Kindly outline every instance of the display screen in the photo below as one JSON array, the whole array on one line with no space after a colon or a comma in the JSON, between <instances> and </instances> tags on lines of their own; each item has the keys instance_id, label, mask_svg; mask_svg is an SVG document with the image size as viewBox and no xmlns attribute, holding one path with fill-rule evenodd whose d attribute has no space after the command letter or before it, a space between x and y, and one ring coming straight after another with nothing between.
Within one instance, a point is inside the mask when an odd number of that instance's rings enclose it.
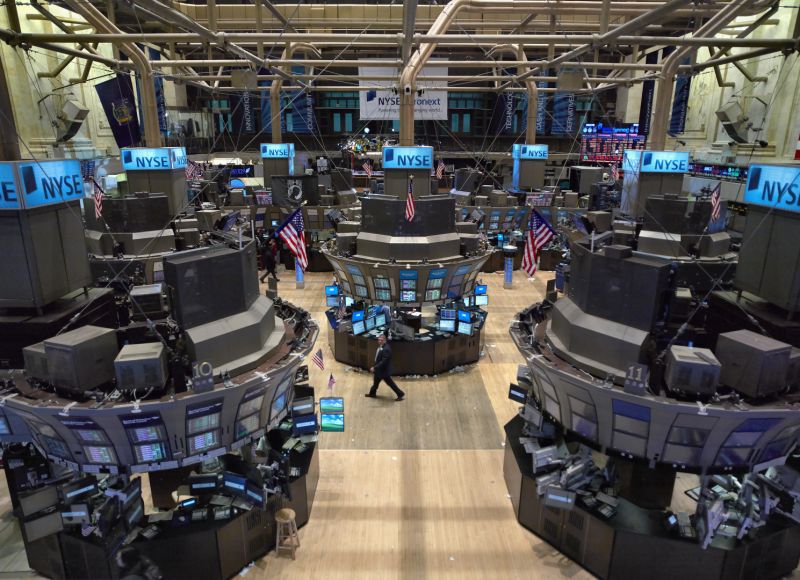
<instances>
[{"instance_id":1,"label":"display screen","mask_svg":"<svg viewBox=\"0 0 800 580\"><path fill-rule=\"evenodd\" d=\"M228 472L223 473L223 490L238 494L244 494L247 481L246 477L241 475Z\"/></svg>"},{"instance_id":2,"label":"display screen","mask_svg":"<svg viewBox=\"0 0 800 580\"><path fill-rule=\"evenodd\" d=\"M375 317L375 326L379 328L380 327L382 327L386 325L386 318L385 314L381 314Z\"/></svg>"},{"instance_id":3,"label":"display screen","mask_svg":"<svg viewBox=\"0 0 800 580\"><path fill-rule=\"evenodd\" d=\"M161 436L160 429L156 426L149 426L147 427L142 427L129 430L129 432L134 442L138 443L141 442L149 442L156 441L162 438Z\"/></svg>"},{"instance_id":4,"label":"display screen","mask_svg":"<svg viewBox=\"0 0 800 580\"><path fill-rule=\"evenodd\" d=\"M511 384L508 395L509 399L523 404L526 402L527 394L519 387L517 385Z\"/></svg>"},{"instance_id":5,"label":"display screen","mask_svg":"<svg viewBox=\"0 0 800 580\"><path fill-rule=\"evenodd\" d=\"M189 453L193 454L205 451L213 448L218 445L218 431L216 430L192 436L188 437Z\"/></svg>"},{"instance_id":6,"label":"display screen","mask_svg":"<svg viewBox=\"0 0 800 580\"><path fill-rule=\"evenodd\" d=\"M359 335L365 332L365 323L362 321L357 322L353 323L353 334L355 335Z\"/></svg>"},{"instance_id":7,"label":"display screen","mask_svg":"<svg viewBox=\"0 0 800 580\"><path fill-rule=\"evenodd\" d=\"M374 329L376 325L374 316L366 319L366 331L370 331Z\"/></svg>"},{"instance_id":8,"label":"display screen","mask_svg":"<svg viewBox=\"0 0 800 580\"><path fill-rule=\"evenodd\" d=\"M443 279L441 278L437 278L433 279L429 278L427 285L429 289L441 288L443 283Z\"/></svg>"},{"instance_id":9,"label":"display screen","mask_svg":"<svg viewBox=\"0 0 800 580\"><path fill-rule=\"evenodd\" d=\"M352 297L346 296L345 299L345 306L348 307L353 305L354 304L354 300Z\"/></svg>"},{"instance_id":10,"label":"display screen","mask_svg":"<svg viewBox=\"0 0 800 580\"><path fill-rule=\"evenodd\" d=\"M461 322L467 322L467 323L471 322L471 316L470 312L466 311L459 310L458 313L458 320Z\"/></svg>"},{"instance_id":11,"label":"display screen","mask_svg":"<svg viewBox=\"0 0 800 580\"><path fill-rule=\"evenodd\" d=\"M327 285L329 286L325 286L325 292L326 296L338 296L339 294L339 287L336 285Z\"/></svg>"},{"instance_id":12,"label":"display screen","mask_svg":"<svg viewBox=\"0 0 800 580\"><path fill-rule=\"evenodd\" d=\"M412 290L413 291L400 291L400 302L416 302L416 292Z\"/></svg>"},{"instance_id":13,"label":"display screen","mask_svg":"<svg viewBox=\"0 0 800 580\"><path fill-rule=\"evenodd\" d=\"M452 309L441 309L439 313L440 318L443 319L450 319L455 320L456 318L456 310Z\"/></svg>"},{"instance_id":14,"label":"display screen","mask_svg":"<svg viewBox=\"0 0 800 580\"><path fill-rule=\"evenodd\" d=\"M354 310L352 313L352 322L355 322L364 320L365 316L365 311L361 310Z\"/></svg>"},{"instance_id":15,"label":"display screen","mask_svg":"<svg viewBox=\"0 0 800 580\"><path fill-rule=\"evenodd\" d=\"M95 494L98 489L96 480L90 476L86 476L72 483L65 485L61 488L61 492L64 498L65 502L74 502L80 498Z\"/></svg>"},{"instance_id":16,"label":"display screen","mask_svg":"<svg viewBox=\"0 0 800 580\"><path fill-rule=\"evenodd\" d=\"M191 434L216 428L219 426L220 417L220 413L215 413L187 420L187 432Z\"/></svg>"},{"instance_id":17,"label":"display screen","mask_svg":"<svg viewBox=\"0 0 800 580\"><path fill-rule=\"evenodd\" d=\"M484 305L488 305L488 296L486 295L477 295L479 296L475 296L475 305L480 306Z\"/></svg>"},{"instance_id":18,"label":"display screen","mask_svg":"<svg viewBox=\"0 0 800 580\"><path fill-rule=\"evenodd\" d=\"M199 495L212 493L216 490L218 481L217 480L217 474L196 474L189 477L189 489L191 495Z\"/></svg>"},{"instance_id":19,"label":"display screen","mask_svg":"<svg viewBox=\"0 0 800 580\"><path fill-rule=\"evenodd\" d=\"M455 320L449 319L441 319L439 322L439 330L445 332L455 332Z\"/></svg>"},{"instance_id":20,"label":"display screen","mask_svg":"<svg viewBox=\"0 0 800 580\"><path fill-rule=\"evenodd\" d=\"M246 495L248 500L252 502L258 507L263 508L265 505L264 490L250 482L247 482L246 487Z\"/></svg>"},{"instance_id":21,"label":"display screen","mask_svg":"<svg viewBox=\"0 0 800 580\"><path fill-rule=\"evenodd\" d=\"M425 297L426 301L432 301L439 300L441 297L441 290L437 289L433 289L435 290L427 290L425 294Z\"/></svg>"},{"instance_id":22,"label":"display screen","mask_svg":"<svg viewBox=\"0 0 800 580\"><path fill-rule=\"evenodd\" d=\"M473 296L465 296L461 299L465 307L470 307L475 305L475 297Z\"/></svg>"},{"instance_id":23,"label":"display screen","mask_svg":"<svg viewBox=\"0 0 800 580\"><path fill-rule=\"evenodd\" d=\"M340 412L344 412L344 399L341 397L324 397L319 399L320 411L321 413Z\"/></svg>"},{"instance_id":24,"label":"display screen","mask_svg":"<svg viewBox=\"0 0 800 580\"><path fill-rule=\"evenodd\" d=\"M329 413L331 414L322 413L320 425L321 427L321 431L328 432L343 432L345 429L344 413Z\"/></svg>"},{"instance_id":25,"label":"display screen","mask_svg":"<svg viewBox=\"0 0 800 580\"><path fill-rule=\"evenodd\" d=\"M388 289L390 288L390 284L388 279L384 278L379 278L375 277L377 278L373 278L375 288Z\"/></svg>"},{"instance_id":26,"label":"display screen","mask_svg":"<svg viewBox=\"0 0 800 580\"><path fill-rule=\"evenodd\" d=\"M73 431L82 442L89 443L102 443L106 442L105 434L100 430L78 429Z\"/></svg>"},{"instance_id":27,"label":"display screen","mask_svg":"<svg viewBox=\"0 0 800 580\"><path fill-rule=\"evenodd\" d=\"M235 438L239 439L259 429L259 414L255 413L236 422Z\"/></svg>"},{"instance_id":28,"label":"display screen","mask_svg":"<svg viewBox=\"0 0 800 580\"><path fill-rule=\"evenodd\" d=\"M288 390L291 386L291 379L287 378L278 389L271 405L271 410L270 421L274 420L288 405Z\"/></svg>"},{"instance_id":29,"label":"display screen","mask_svg":"<svg viewBox=\"0 0 800 580\"><path fill-rule=\"evenodd\" d=\"M468 323L464 322L459 322L458 327L458 333L461 334L468 335L472 335L472 325Z\"/></svg>"},{"instance_id":30,"label":"display screen","mask_svg":"<svg viewBox=\"0 0 800 580\"><path fill-rule=\"evenodd\" d=\"M390 301L391 299L391 295L390 290L381 289L377 289L379 290L376 290L376 299L384 301Z\"/></svg>"},{"instance_id":31,"label":"display screen","mask_svg":"<svg viewBox=\"0 0 800 580\"><path fill-rule=\"evenodd\" d=\"M299 416L294 419L294 432L300 434L316 432L317 424L317 420L316 415L312 414Z\"/></svg>"},{"instance_id":32,"label":"display screen","mask_svg":"<svg viewBox=\"0 0 800 580\"><path fill-rule=\"evenodd\" d=\"M416 289L416 280L408 280L402 279L400 283L401 290L412 290Z\"/></svg>"},{"instance_id":33,"label":"display screen","mask_svg":"<svg viewBox=\"0 0 800 580\"><path fill-rule=\"evenodd\" d=\"M339 297L333 296L327 296L326 299L326 306L330 308L331 307L338 307L339 305Z\"/></svg>"},{"instance_id":34,"label":"display screen","mask_svg":"<svg viewBox=\"0 0 800 580\"><path fill-rule=\"evenodd\" d=\"M475 295L483 295L487 294L487 285L476 285L474 291Z\"/></svg>"},{"instance_id":35,"label":"display screen","mask_svg":"<svg viewBox=\"0 0 800 580\"><path fill-rule=\"evenodd\" d=\"M112 464L116 462L113 450L111 447L101 446L84 446L83 448L86 459L92 463L99 464Z\"/></svg>"},{"instance_id":36,"label":"display screen","mask_svg":"<svg viewBox=\"0 0 800 580\"><path fill-rule=\"evenodd\" d=\"M264 398L264 395L262 394L240 404L239 410L238 412L239 416L244 416L259 412L261 410Z\"/></svg>"},{"instance_id":37,"label":"display screen","mask_svg":"<svg viewBox=\"0 0 800 580\"><path fill-rule=\"evenodd\" d=\"M159 462L165 459L166 456L164 444L159 442L159 443L136 445L133 446L136 457L138 463L146 463Z\"/></svg>"}]
</instances>

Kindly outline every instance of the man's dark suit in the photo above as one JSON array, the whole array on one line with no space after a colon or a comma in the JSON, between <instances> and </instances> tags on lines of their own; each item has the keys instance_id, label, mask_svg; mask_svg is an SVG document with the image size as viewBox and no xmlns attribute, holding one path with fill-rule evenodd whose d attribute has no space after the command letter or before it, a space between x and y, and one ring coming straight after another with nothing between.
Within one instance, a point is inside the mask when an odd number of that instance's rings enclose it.
<instances>
[{"instance_id":1,"label":"man's dark suit","mask_svg":"<svg viewBox=\"0 0 800 580\"><path fill-rule=\"evenodd\" d=\"M395 383L391 377L391 360L392 354L390 346L387 343L378 349L374 366L374 381L369 393L371 396L375 396L381 380L383 380L394 392L399 397L403 397L404 393Z\"/></svg>"}]
</instances>

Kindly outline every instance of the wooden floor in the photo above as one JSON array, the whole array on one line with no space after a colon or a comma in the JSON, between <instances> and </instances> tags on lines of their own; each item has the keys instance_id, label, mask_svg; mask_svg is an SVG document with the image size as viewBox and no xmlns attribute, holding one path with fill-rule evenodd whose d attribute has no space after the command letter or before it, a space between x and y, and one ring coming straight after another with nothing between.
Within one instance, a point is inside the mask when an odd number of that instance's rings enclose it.
<instances>
[{"instance_id":1,"label":"wooden floor","mask_svg":"<svg viewBox=\"0 0 800 580\"><path fill-rule=\"evenodd\" d=\"M508 325L515 313L541 298L547 273L530 282L521 272L516 272L512 289L503 289L501 273L484 275L490 298L484 354L478 364L434 378L396 380L408 397L397 403L386 386L379 400L363 398L370 385L370 376L335 362L324 334L318 342L325 359L325 372L310 364L310 381L323 395L331 372L336 378L334 393L346 399L346 432L320 435L320 480L310 522L300 532L301 546L294 561L284 555L278 559L272 553L243 574L247 578L371 579L479 578L484 579L584 579L592 576L520 526L515 520L502 475L503 427L519 406L506 398L508 387L522 361L507 333ZM0 488L0 578L31 578L5 492ZM279 295L309 311L327 333L323 285L330 283L331 274L307 274L304 291L295 289L292 272L280 272ZM697 485L691 476L680 481L679 488Z\"/></svg>"}]
</instances>

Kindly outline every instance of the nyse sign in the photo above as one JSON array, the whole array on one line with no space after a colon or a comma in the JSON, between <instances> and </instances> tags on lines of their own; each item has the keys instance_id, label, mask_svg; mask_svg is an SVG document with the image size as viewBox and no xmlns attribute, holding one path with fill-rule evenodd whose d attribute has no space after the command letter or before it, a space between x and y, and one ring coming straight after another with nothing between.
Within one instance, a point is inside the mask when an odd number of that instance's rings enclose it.
<instances>
[{"instance_id":1,"label":"nyse sign","mask_svg":"<svg viewBox=\"0 0 800 580\"><path fill-rule=\"evenodd\" d=\"M796 212L800 211L800 167L764 165L751 165L748 171L748 180L743 202Z\"/></svg>"},{"instance_id":2,"label":"nyse sign","mask_svg":"<svg viewBox=\"0 0 800 580\"><path fill-rule=\"evenodd\" d=\"M514 144L512 150L512 159L521 159L544 160L548 159L549 151L548 145L545 144L531 145Z\"/></svg>"},{"instance_id":3,"label":"nyse sign","mask_svg":"<svg viewBox=\"0 0 800 580\"><path fill-rule=\"evenodd\" d=\"M121 155L123 168L127 171L136 170L170 170L185 169L187 163L185 147L169 147L167 148L128 148L122 149Z\"/></svg>"},{"instance_id":4,"label":"nyse sign","mask_svg":"<svg viewBox=\"0 0 800 580\"><path fill-rule=\"evenodd\" d=\"M689 166L689 156L688 152L659 151L644 151L642 155L641 173L684 173L688 172Z\"/></svg>"},{"instance_id":5,"label":"nyse sign","mask_svg":"<svg viewBox=\"0 0 800 580\"><path fill-rule=\"evenodd\" d=\"M261 151L261 157L269 159L294 158L294 144L274 144L262 143L260 147Z\"/></svg>"},{"instance_id":6,"label":"nyse sign","mask_svg":"<svg viewBox=\"0 0 800 580\"><path fill-rule=\"evenodd\" d=\"M433 169L433 151L432 147L424 146L426 147L383 147L383 169Z\"/></svg>"},{"instance_id":7,"label":"nyse sign","mask_svg":"<svg viewBox=\"0 0 800 580\"><path fill-rule=\"evenodd\" d=\"M83 182L80 169L80 162L76 160L63 160L59 161L25 162L0 164L0 209L28 209L75 200L80 200L84 195Z\"/></svg>"}]
</instances>

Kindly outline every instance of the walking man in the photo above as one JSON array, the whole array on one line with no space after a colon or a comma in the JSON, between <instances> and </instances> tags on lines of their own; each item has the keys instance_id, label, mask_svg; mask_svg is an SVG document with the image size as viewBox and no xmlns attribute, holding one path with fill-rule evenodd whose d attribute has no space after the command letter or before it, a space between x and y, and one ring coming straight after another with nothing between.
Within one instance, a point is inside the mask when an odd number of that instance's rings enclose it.
<instances>
[{"instance_id":1,"label":"walking man","mask_svg":"<svg viewBox=\"0 0 800 580\"><path fill-rule=\"evenodd\" d=\"M401 401L405 398L405 394L395 383L391 377L391 361L392 353L391 348L387 343L386 335L381 334L378 338L379 347L376 353L375 362L374 366L370 369L374 376L374 381L369 393L365 394L366 397L377 398L377 390L382 379L393 391L397 396L396 400Z\"/></svg>"}]
</instances>

